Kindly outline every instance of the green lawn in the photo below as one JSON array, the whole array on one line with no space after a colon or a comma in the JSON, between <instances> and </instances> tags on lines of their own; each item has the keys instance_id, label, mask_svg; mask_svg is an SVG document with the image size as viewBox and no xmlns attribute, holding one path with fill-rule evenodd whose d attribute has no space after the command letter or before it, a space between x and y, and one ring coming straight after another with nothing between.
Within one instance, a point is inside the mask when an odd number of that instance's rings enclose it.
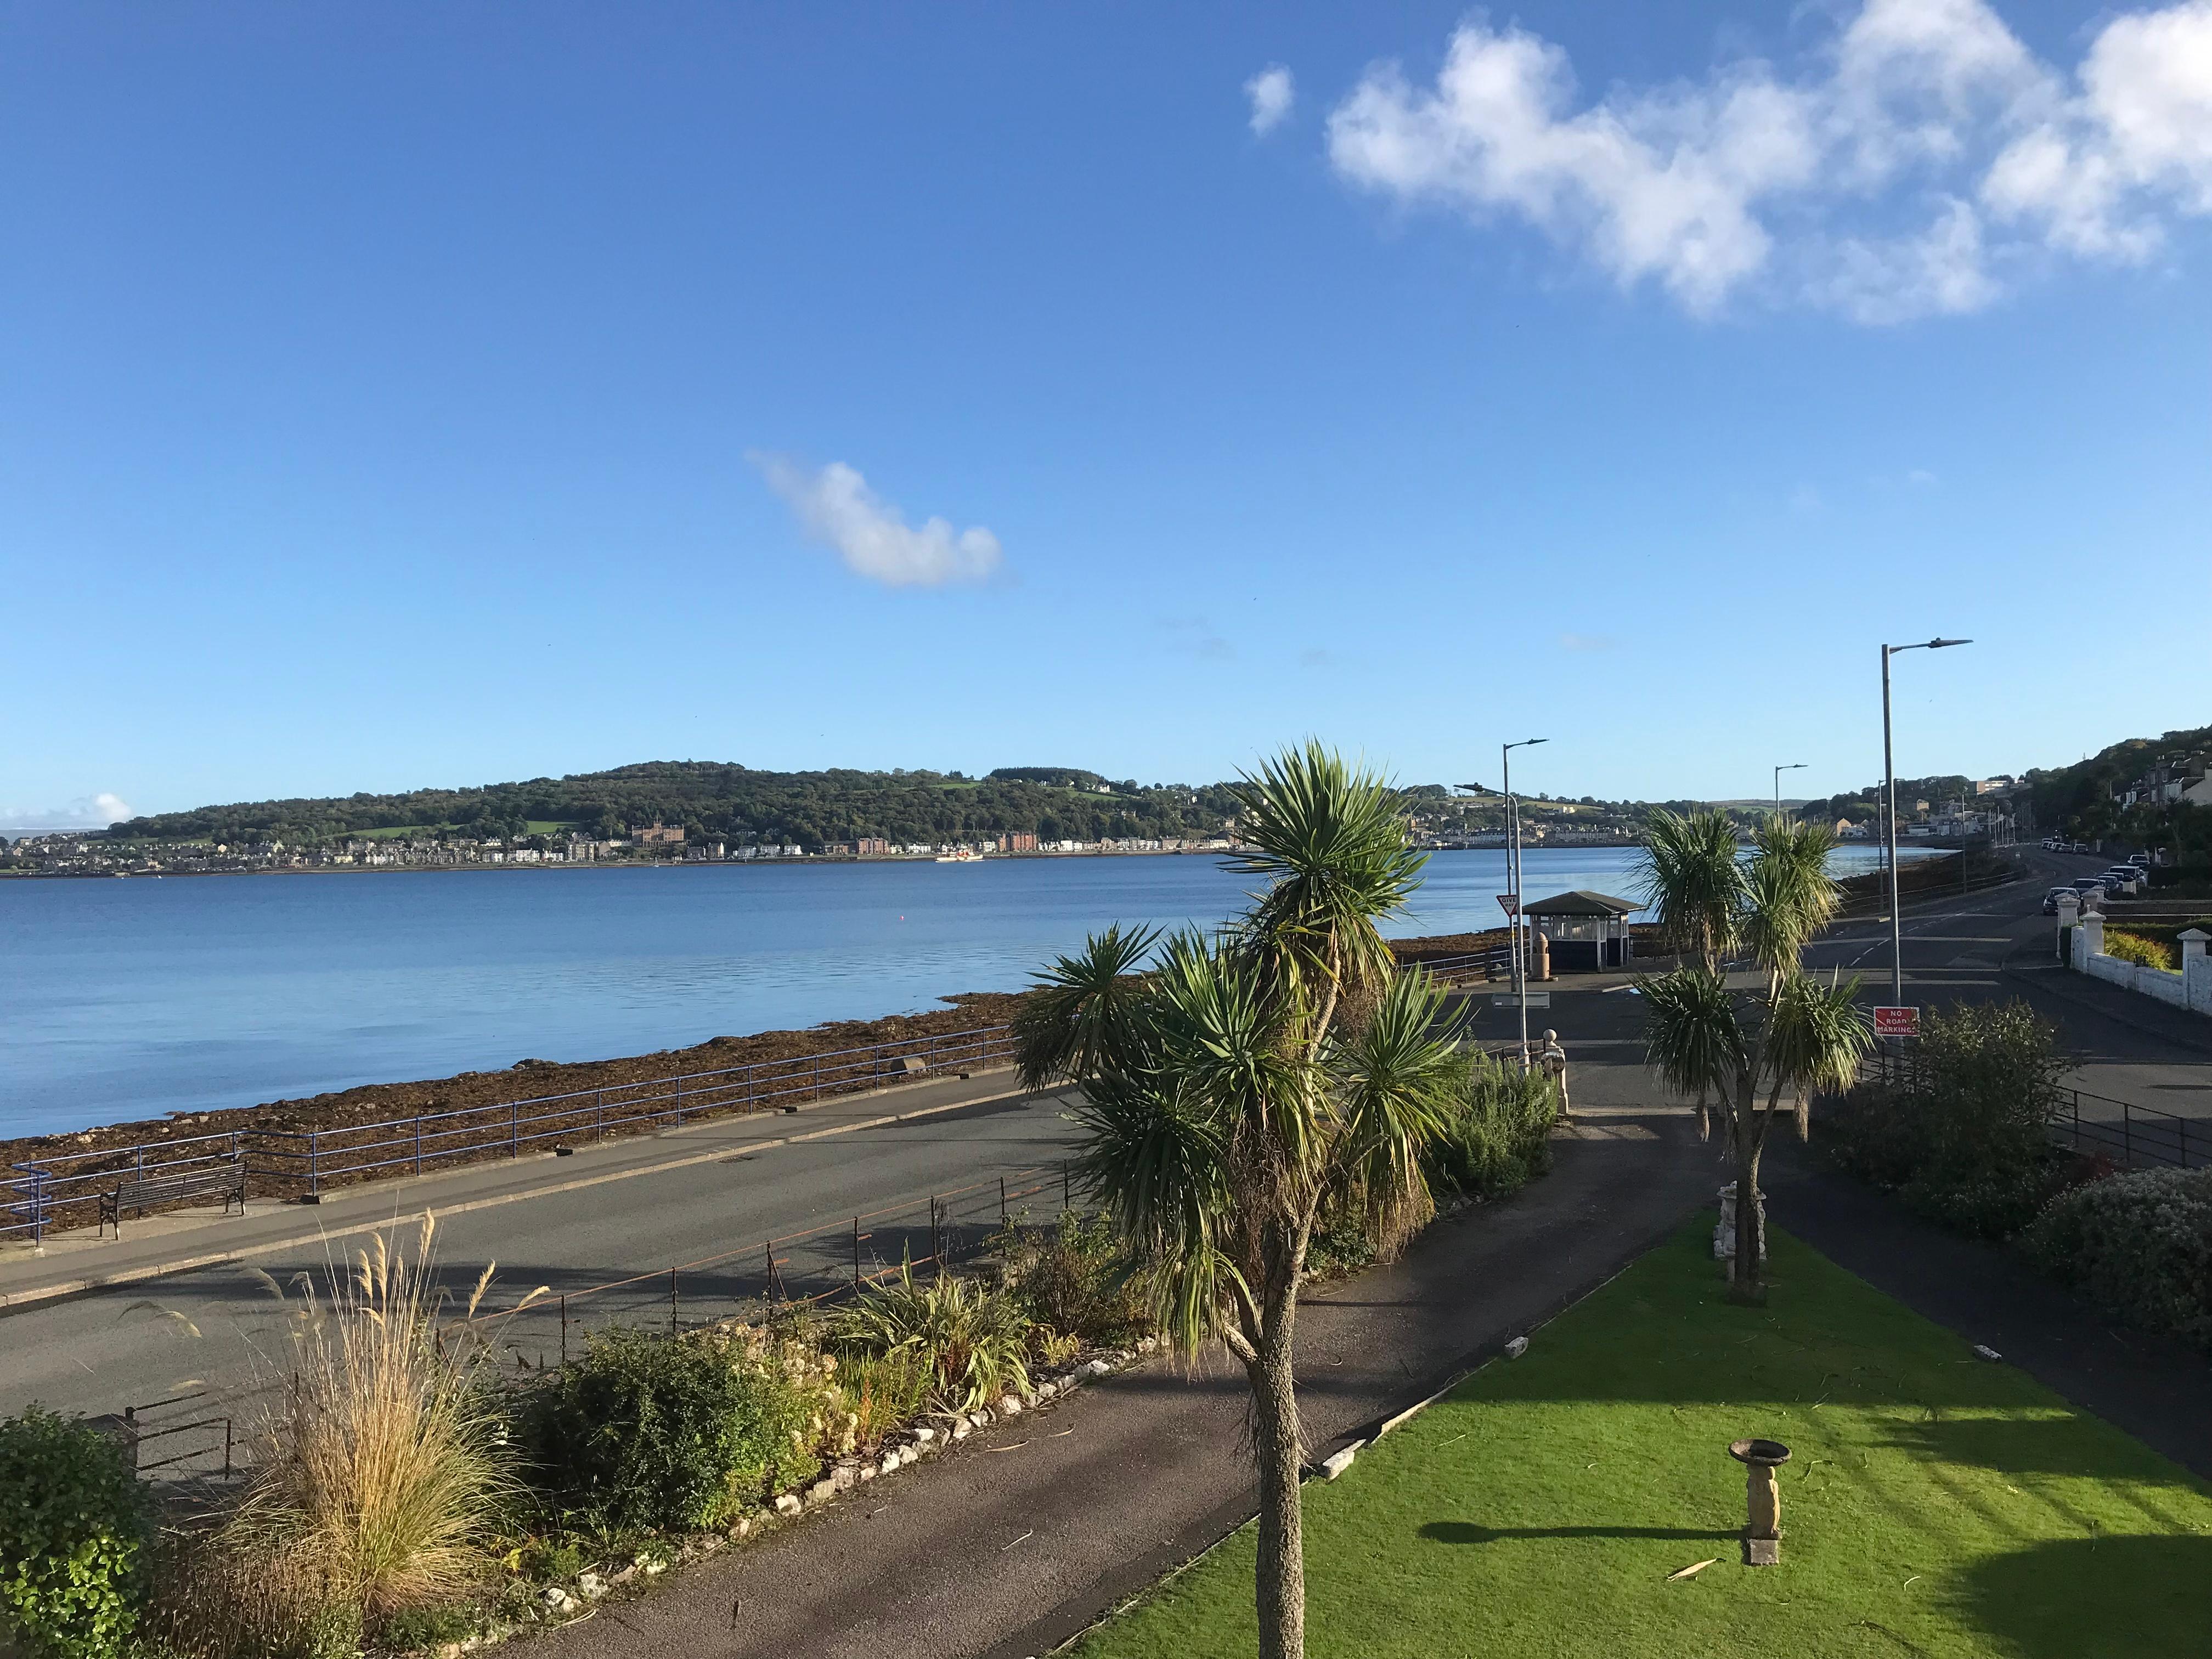
<instances>
[{"instance_id":1,"label":"green lawn","mask_svg":"<svg viewBox=\"0 0 2212 1659\"><path fill-rule=\"evenodd\" d=\"M1998 1655L2037 1659L2212 1654L2212 1492L2187 1472L1892 1301L1791 1237L1772 1240L1772 1302L1763 1310L1729 1307L1709 1251L1710 1215L1535 1334L1523 1359L1493 1363L1329 1483L1306 1486L1310 1651L1316 1656L1514 1655L1516 1659ZM1252 1653L1250 1527L1078 1644L1084 1659ZM1783 1565L1759 1570L1740 1565L1744 1480L1725 1445L1750 1434L1783 1439L1796 1455L1783 1469ZM1717 1563L1683 1582L1666 1575L1710 1556Z\"/></svg>"}]
</instances>

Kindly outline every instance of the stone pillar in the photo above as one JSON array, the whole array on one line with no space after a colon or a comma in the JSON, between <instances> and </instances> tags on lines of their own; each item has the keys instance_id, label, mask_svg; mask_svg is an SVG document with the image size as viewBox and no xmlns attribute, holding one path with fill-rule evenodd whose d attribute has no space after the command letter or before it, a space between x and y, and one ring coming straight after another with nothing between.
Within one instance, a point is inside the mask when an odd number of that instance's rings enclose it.
<instances>
[{"instance_id":1,"label":"stone pillar","mask_svg":"<svg viewBox=\"0 0 2212 1659\"><path fill-rule=\"evenodd\" d=\"M2093 909L2084 913L2079 921L2080 934L2086 943L2084 946L2077 948L2077 956L2092 957L2105 954L2104 933L2105 918L2102 914Z\"/></svg>"},{"instance_id":2,"label":"stone pillar","mask_svg":"<svg viewBox=\"0 0 2212 1659\"><path fill-rule=\"evenodd\" d=\"M1552 978L1548 936L1539 927L1532 930L1532 951L1529 979L1538 982L1547 981Z\"/></svg>"},{"instance_id":3,"label":"stone pillar","mask_svg":"<svg viewBox=\"0 0 2212 1659\"><path fill-rule=\"evenodd\" d=\"M2212 1016L2212 958L2207 958L2207 944L2212 938L2202 929L2192 927L2178 935L2182 949L2182 968L2185 1005L2193 1011Z\"/></svg>"}]
</instances>

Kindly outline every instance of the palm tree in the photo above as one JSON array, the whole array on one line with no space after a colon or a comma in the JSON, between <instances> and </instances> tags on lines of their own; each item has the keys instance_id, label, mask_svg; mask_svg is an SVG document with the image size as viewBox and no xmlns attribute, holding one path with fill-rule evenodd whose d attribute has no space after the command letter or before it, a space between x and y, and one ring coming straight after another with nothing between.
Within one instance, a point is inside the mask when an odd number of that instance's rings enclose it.
<instances>
[{"instance_id":1,"label":"palm tree","mask_svg":"<svg viewBox=\"0 0 2212 1659\"><path fill-rule=\"evenodd\" d=\"M1817 825L1786 825L1777 819L1759 831L1723 932L1747 941L1769 976L1765 991L1730 989L1717 960L1708 959L1643 981L1648 1060L1672 1088L1699 1092L1701 1123L1708 1095L1719 1098L1735 1170L1735 1249L1729 1284L1732 1299L1761 1301L1763 1230L1758 1200L1759 1164L1766 1134L1785 1091L1796 1099L1801 1127L1807 1091L1847 1087L1871 1041L1871 1030L1855 1001L1859 981L1820 985L1801 969L1802 949L1834 913L1840 894L1824 867L1829 834Z\"/></svg>"},{"instance_id":2,"label":"palm tree","mask_svg":"<svg viewBox=\"0 0 2212 1659\"><path fill-rule=\"evenodd\" d=\"M1396 801L1383 781L1311 743L1268 762L1238 787L1242 870L1267 882L1243 917L1213 939L1187 932L1168 939L1140 988L1127 983L1131 936L1111 931L1039 977L1039 1001L1018 1036L1018 1059L1026 1079L1073 1078L1085 1087L1079 1175L1147 1266L1146 1281L1163 1332L1187 1356L1217 1339L1243 1364L1253 1395L1253 1441L1261 1487L1255 1600L1263 1659L1296 1659L1304 1653L1304 1594L1299 1478L1304 1457L1293 1374L1295 1328L1309 1241L1324 1201L1354 1196L1382 1229L1400 1229L1430 1206L1418 1154L1468 1080L1442 991L1425 973L1397 974L1377 926L1416 886L1424 857L1408 847Z\"/></svg>"},{"instance_id":3,"label":"palm tree","mask_svg":"<svg viewBox=\"0 0 2212 1659\"><path fill-rule=\"evenodd\" d=\"M1717 810L1680 815L1663 809L1654 813L1648 823L1641 860L1641 896L1675 955L1678 969L1692 950L1707 975L1719 975L1723 958L1736 946L1745 898L1743 866L1739 858L1736 826L1728 814ZM1697 1121L1701 1141L1711 1138L1710 1091L1702 1084L1697 1087Z\"/></svg>"},{"instance_id":4,"label":"palm tree","mask_svg":"<svg viewBox=\"0 0 2212 1659\"><path fill-rule=\"evenodd\" d=\"M1739 860L1736 827L1726 813L1715 810L1684 814L1662 810L1653 813L1647 825L1641 861L1642 897L1678 957L1694 949L1707 972L1717 972L1721 959L1736 945L1743 902L1744 869Z\"/></svg>"}]
</instances>

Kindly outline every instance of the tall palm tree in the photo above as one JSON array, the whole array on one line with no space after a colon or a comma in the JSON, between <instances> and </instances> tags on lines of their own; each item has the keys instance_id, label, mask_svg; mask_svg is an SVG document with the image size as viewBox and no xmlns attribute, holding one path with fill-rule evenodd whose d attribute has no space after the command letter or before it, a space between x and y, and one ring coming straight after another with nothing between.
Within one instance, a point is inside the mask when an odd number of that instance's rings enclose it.
<instances>
[{"instance_id":1,"label":"tall palm tree","mask_svg":"<svg viewBox=\"0 0 2212 1659\"><path fill-rule=\"evenodd\" d=\"M1847 1086L1872 1041L1870 1027L1855 1001L1859 981L1821 985L1802 970L1802 950L1834 914L1840 894L1824 866L1830 840L1825 829L1773 821L1757 833L1751 860L1741 868L1725 932L1748 943L1768 976L1765 989L1731 990L1717 961L1711 958L1643 981L1648 1059L1670 1087L1698 1091L1701 1123L1709 1095L1719 1098L1735 1171L1736 1231L1729 1294L1741 1300L1763 1300L1763 1227L1758 1200L1759 1164L1768 1130L1785 1092L1794 1098L1802 1127L1807 1092Z\"/></svg>"},{"instance_id":2,"label":"tall palm tree","mask_svg":"<svg viewBox=\"0 0 2212 1659\"><path fill-rule=\"evenodd\" d=\"M1684 814L1662 810L1653 813L1647 825L1640 862L1641 896L1677 957L1695 951L1706 972L1717 972L1720 961L1737 945L1743 906L1745 872L1740 860L1735 823L1726 813L1715 810Z\"/></svg>"},{"instance_id":3,"label":"tall palm tree","mask_svg":"<svg viewBox=\"0 0 2212 1659\"><path fill-rule=\"evenodd\" d=\"M1040 977L1038 1013L1018 1034L1018 1059L1026 1077L1072 1076L1085 1086L1080 1178L1145 1259L1156 1313L1169 1338L1187 1355L1217 1339L1243 1364L1253 1395L1253 1438L1261 1492L1255 1599L1262 1659L1297 1659L1305 1646L1300 1482L1304 1453L1292 1370L1297 1316L1309 1242L1321 1207L1332 1195L1356 1193L1372 1213L1416 1216L1429 1204L1418 1155L1468 1078L1440 988L1424 973L1396 974L1378 926L1416 886L1424 858L1408 846L1396 801L1383 781L1311 743L1269 761L1239 786L1241 869L1267 881L1244 916L1213 939L1187 932L1167 939L1136 996L1135 1017L1109 1018L1103 1000L1126 997L1127 936L1110 932ZM1088 1047L1073 1033L1088 1029L1115 1035Z\"/></svg>"},{"instance_id":4,"label":"tall palm tree","mask_svg":"<svg viewBox=\"0 0 2212 1659\"><path fill-rule=\"evenodd\" d=\"M1675 956L1678 969L1692 951L1707 975L1719 975L1723 959L1737 946L1745 901L1745 872L1739 857L1736 825L1726 813L1717 810L1682 814L1662 809L1648 821L1640 861L1640 895ZM1711 1138L1710 1089L1698 1085L1696 1110L1700 1140Z\"/></svg>"}]
</instances>

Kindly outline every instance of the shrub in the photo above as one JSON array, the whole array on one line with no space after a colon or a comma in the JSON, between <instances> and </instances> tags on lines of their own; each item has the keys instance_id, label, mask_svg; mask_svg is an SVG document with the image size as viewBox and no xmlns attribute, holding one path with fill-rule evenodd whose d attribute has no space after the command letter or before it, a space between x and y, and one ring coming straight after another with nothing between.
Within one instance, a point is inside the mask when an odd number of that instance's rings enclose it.
<instances>
[{"instance_id":1,"label":"shrub","mask_svg":"<svg viewBox=\"0 0 2212 1659\"><path fill-rule=\"evenodd\" d=\"M80 1420L33 1408L0 1422L0 1623L29 1653L62 1659L103 1659L124 1652L141 1615L152 1528L149 1506L124 1449L112 1438Z\"/></svg>"},{"instance_id":2,"label":"shrub","mask_svg":"<svg viewBox=\"0 0 2212 1659\"><path fill-rule=\"evenodd\" d=\"M850 1424L828 1364L807 1345L749 1327L730 1327L669 1338L621 1328L594 1335L581 1358L538 1386L524 1401L520 1427L543 1497L556 1508L577 1511L601 1528L698 1528L720 1524L742 1508L810 1474L818 1466L824 1440L849 1439Z\"/></svg>"},{"instance_id":3,"label":"shrub","mask_svg":"<svg viewBox=\"0 0 2212 1659\"><path fill-rule=\"evenodd\" d=\"M2177 968L2176 954L2172 947L2158 940L2130 932L2108 928L2104 934L2105 953L2110 957L2145 966L2172 971Z\"/></svg>"},{"instance_id":4,"label":"shrub","mask_svg":"<svg viewBox=\"0 0 2212 1659\"><path fill-rule=\"evenodd\" d=\"M854 1422L854 1449L871 1453L879 1447L886 1435L919 1418L927 1407L933 1376L924 1357L908 1349L878 1358L860 1358L841 1367L841 1382Z\"/></svg>"},{"instance_id":5,"label":"shrub","mask_svg":"<svg viewBox=\"0 0 2212 1659\"><path fill-rule=\"evenodd\" d=\"M176 1601L193 1645L214 1651L349 1651L362 1635L406 1612L465 1597L487 1574L489 1545L521 1488L510 1474L500 1416L480 1378L465 1315L456 1335L441 1338L442 1296L434 1289L427 1220L414 1261L379 1238L322 1303L311 1294L299 1313L287 1384L258 1430L257 1472L234 1512L188 1561L194 1590ZM490 1280L488 1268L466 1310L471 1316Z\"/></svg>"},{"instance_id":6,"label":"shrub","mask_svg":"<svg viewBox=\"0 0 2212 1659\"><path fill-rule=\"evenodd\" d=\"M2068 1179L2069 1159L2053 1145L2047 1125L2066 1061L2057 1051L2055 1030L2023 1002L1930 1010L1911 1073L1899 1081L1860 1085L1830 1115L1825 1143L1831 1161L1877 1186L1896 1192L1912 1207L1965 1233L1988 1237L2008 1237L2026 1224Z\"/></svg>"},{"instance_id":7,"label":"shrub","mask_svg":"<svg viewBox=\"0 0 2212 1659\"><path fill-rule=\"evenodd\" d=\"M860 1358L884 1358L895 1354L911 1354L922 1364L930 1380L928 1402L939 1410L967 1411L1006 1391L1027 1389L1030 1321L1014 1295L974 1280L941 1273L925 1282L916 1280L908 1263L896 1279L870 1289L837 1316L831 1328L831 1344L838 1352Z\"/></svg>"},{"instance_id":8,"label":"shrub","mask_svg":"<svg viewBox=\"0 0 2212 1659\"><path fill-rule=\"evenodd\" d=\"M1551 1159L1550 1133L1558 1118L1558 1096L1554 1085L1539 1072L1524 1073L1479 1053L1471 1057L1464 1099L1423 1152L1424 1170L1433 1185L1485 1198L1502 1196L1549 1170Z\"/></svg>"},{"instance_id":9,"label":"shrub","mask_svg":"<svg viewBox=\"0 0 2212 1659\"><path fill-rule=\"evenodd\" d=\"M2025 1232L2021 1243L2030 1257L2058 1279L2079 1287L2111 1315L2149 1330L2174 1334L2212 1347L2212 1169L2187 1171L2160 1170L2121 1174L2075 1188L2054 1199Z\"/></svg>"},{"instance_id":10,"label":"shrub","mask_svg":"<svg viewBox=\"0 0 2212 1659\"><path fill-rule=\"evenodd\" d=\"M1146 1322L1129 1262L1115 1242L1109 1221L1103 1215L1087 1218L1067 1211L1050 1230L1026 1232L1009 1227L998 1246L1006 1286L1040 1331L1090 1345L1115 1345L1141 1333Z\"/></svg>"}]
</instances>

